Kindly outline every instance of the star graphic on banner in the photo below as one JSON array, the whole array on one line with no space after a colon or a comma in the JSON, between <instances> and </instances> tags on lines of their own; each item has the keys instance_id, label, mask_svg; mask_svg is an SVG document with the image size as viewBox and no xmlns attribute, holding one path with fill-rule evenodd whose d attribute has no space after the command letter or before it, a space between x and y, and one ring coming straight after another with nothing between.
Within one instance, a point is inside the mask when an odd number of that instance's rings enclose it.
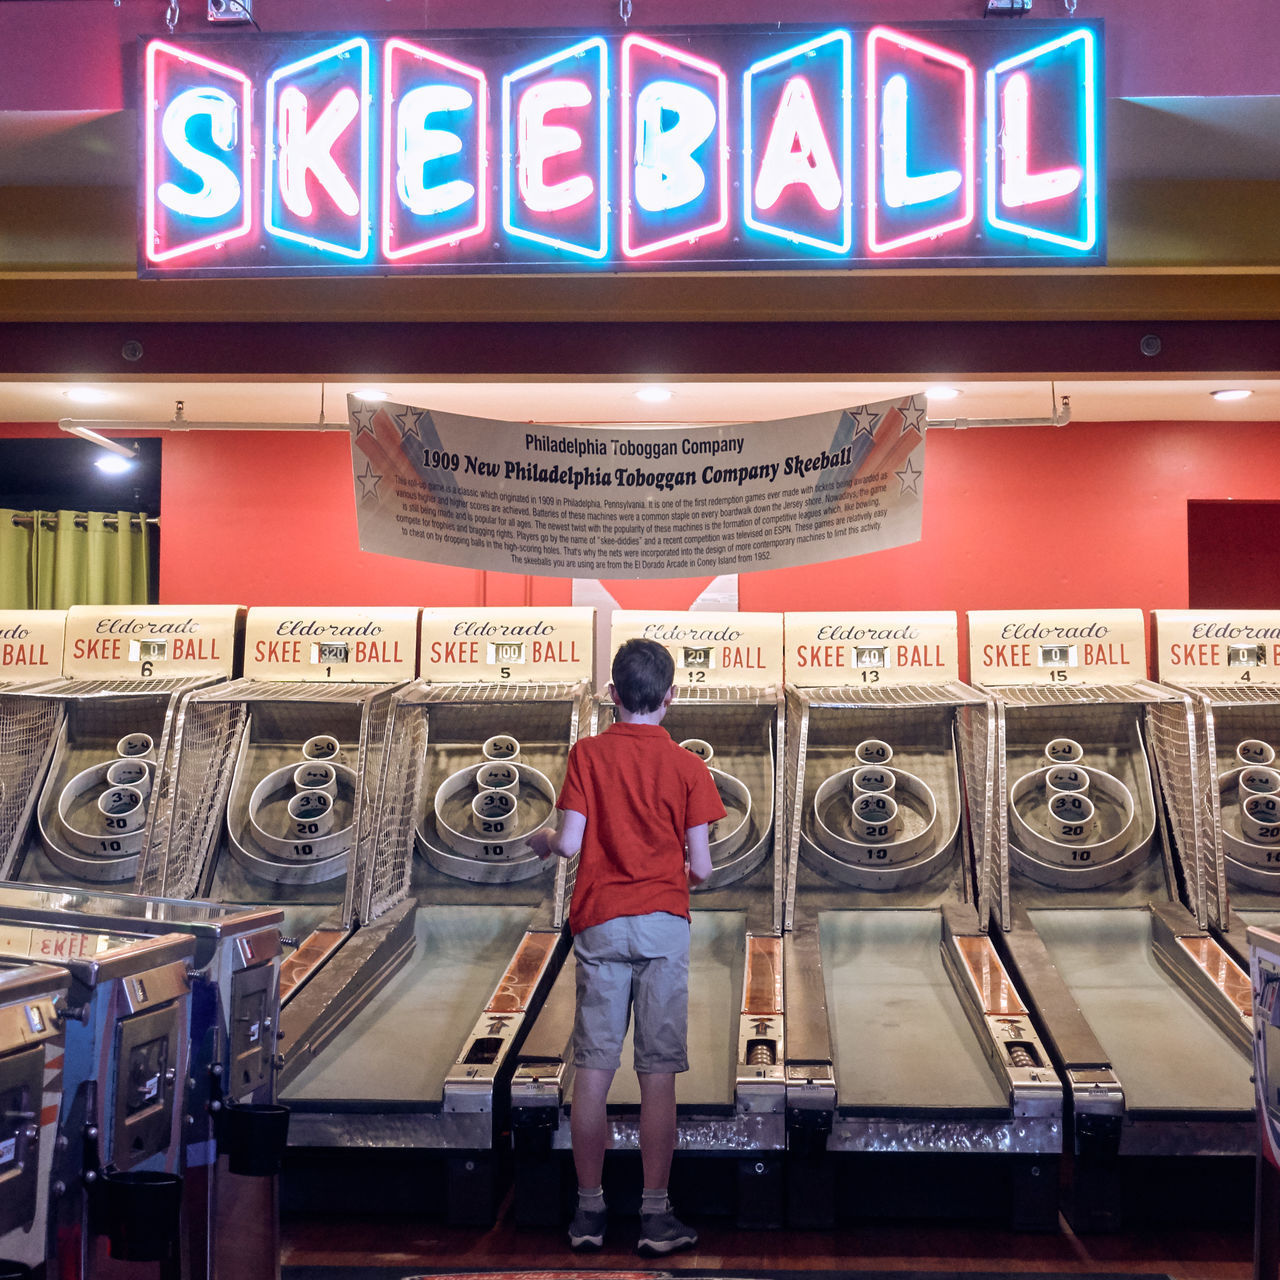
<instances>
[{"instance_id":1,"label":"star graphic on banner","mask_svg":"<svg viewBox=\"0 0 1280 1280\"><path fill-rule=\"evenodd\" d=\"M854 439L861 435L874 436L876 417L869 409L863 407L848 413L854 425Z\"/></svg>"},{"instance_id":2,"label":"star graphic on banner","mask_svg":"<svg viewBox=\"0 0 1280 1280\"><path fill-rule=\"evenodd\" d=\"M374 434L372 423L377 409L370 407L351 410L351 418L356 428L355 434L357 439L364 431Z\"/></svg>"},{"instance_id":3,"label":"star graphic on banner","mask_svg":"<svg viewBox=\"0 0 1280 1280\"><path fill-rule=\"evenodd\" d=\"M925 407L917 402L912 402L910 406L902 410L903 418L902 435L913 429L923 436L925 429Z\"/></svg>"},{"instance_id":4,"label":"star graphic on banner","mask_svg":"<svg viewBox=\"0 0 1280 1280\"><path fill-rule=\"evenodd\" d=\"M421 437L419 429L422 415L419 411L406 406L401 413L393 415L394 420L397 424L401 437L406 439L412 435L421 444Z\"/></svg>"},{"instance_id":5,"label":"star graphic on banner","mask_svg":"<svg viewBox=\"0 0 1280 1280\"><path fill-rule=\"evenodd\" d=\"M900 479L900 496L909 493L919 497L918 485L923 476L923 471L915 468L912 459L908 458L904 468L893 473Z\"/></svg>"},{"instance_id":6,"label":"star graphic on banner","mask_svg":"<svg viewBox=\"0 0 1280 1280\"><path fill-rule=\"evenodd\" d=\"M366 459L364 472L358 474L354 477L361 487L361 501L371 497L376 499L378 495L377 488L383 476L373 471L370 460Z\"/></svg>"}]
</instances>

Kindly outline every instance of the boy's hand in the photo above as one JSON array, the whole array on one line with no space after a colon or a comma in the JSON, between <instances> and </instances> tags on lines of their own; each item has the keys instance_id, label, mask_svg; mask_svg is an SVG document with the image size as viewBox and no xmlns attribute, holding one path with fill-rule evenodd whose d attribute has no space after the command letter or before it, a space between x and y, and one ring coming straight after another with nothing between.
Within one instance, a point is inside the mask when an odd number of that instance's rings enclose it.
<instances>
[{"instance_id":1,"label":"boy's hand","mask_svg":"<svg viewBox=\"0 0 1280 1280\"><path fill-rule=\"evenodd\" d=\"M552 832L544 827L534 832L528 839L529 846L537 855L541 859L545 860L553 851L551 845Z\"/></svg>"}]
</instances>

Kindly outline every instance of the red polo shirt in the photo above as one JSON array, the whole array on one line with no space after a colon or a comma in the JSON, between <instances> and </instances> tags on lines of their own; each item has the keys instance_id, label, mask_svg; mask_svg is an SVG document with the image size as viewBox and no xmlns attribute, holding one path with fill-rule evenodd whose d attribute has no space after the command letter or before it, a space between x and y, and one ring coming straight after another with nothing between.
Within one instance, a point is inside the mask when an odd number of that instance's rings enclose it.
<instances>
[{"instance_id":1,"label":"red polo shirt","mask_svg":"<svg viewBox=\"0 0 1280 1280\"><path fill-rule=\"evenodd\" d=\"M579 740L571 749L557 808L584 814L586 822L570 913L570 929L574 933L619 916L664 912L689 918L689 888L685 866L685 831L727 816L706 763L674 742L662 725L614 723L599 735Z\"/></svg>"}]
</instances>

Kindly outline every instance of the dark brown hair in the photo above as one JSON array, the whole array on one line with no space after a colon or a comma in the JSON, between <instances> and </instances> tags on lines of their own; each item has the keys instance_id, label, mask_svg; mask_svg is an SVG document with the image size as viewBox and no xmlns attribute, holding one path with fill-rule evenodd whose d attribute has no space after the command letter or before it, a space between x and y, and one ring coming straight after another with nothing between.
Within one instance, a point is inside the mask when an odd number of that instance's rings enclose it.
<instances>
[{"instance_id":1,"label":"dark brown hair","mask_svg":"<svg viewBox=\"0 0 1280 1280\"><path fill-rule=\"evenodd\" d=\"M616 652L612 663L611 676L617 696L623 707L632 714L645 714L658 710L673 684L675 671L674 661L667 649L655 641L637 638L626 641Z\"/></svg>"}]
</instances>

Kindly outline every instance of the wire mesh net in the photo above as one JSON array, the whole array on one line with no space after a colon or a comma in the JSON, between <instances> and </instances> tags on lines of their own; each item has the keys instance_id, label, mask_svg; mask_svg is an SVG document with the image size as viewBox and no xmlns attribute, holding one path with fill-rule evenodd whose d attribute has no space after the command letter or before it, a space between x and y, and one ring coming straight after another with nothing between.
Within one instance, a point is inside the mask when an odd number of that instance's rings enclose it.
<instances>
[{"instance_id":1,"label":"wire mesh net","mask_svg":"<svg viewBox=\"0 0 1280 1280\"><path fill-rule=\"evenodd\" d=\"M1017 754L1022 769L1051 737L1086 738L1097 744L1111 744L1116 763L1127 769L1137 768L1124 744L1136 741L1135 711L1142 727L1141 740L1157 789L1156 825L1164 830L1158 799L1163 798L1169 820L1168 831L1173 848L1164 850L1165 859L1177 855L1193 909L1199 916L1204 910L1203 872L1198 861L1203 829L1199 798L1201 769L1196 757L1192 709L1188 698L1174 690L1145 680L1124 685L1060 686L992 686L989 690L999 698L997 745L1000 795L996 805L1004 811L992 842L1000 881L996 899L1001 923L1010 928L1010 847L1008 823L1009 755ZM1127 778L1131 791L1138 779Z\"/></svg>"},{"instance_id":2,"label":"wire mesh net","mask_svg":"<svg viewBox=\"0 0 1280 1280\"><path fill-rule=\"evenodd\" d=\"M120 736L145 724L155 739L156 777L160 781L169 762L175 711L184 696L214 683L208 676L149 680L83 680L61 679L26 689L13 689L5 700L10 708L23 707L12 726L0 726L0 873L12 874L24 856L20 849L35 799L36 786L51 758L56 761L59 740L65 737L65 746L113 744Z\"/></svg>"},{"instance_id":3,"label":"wire mesh net","mask_svg":"<svg viewBox=\"0 0 1280 1280\"><path fill-rule=\"evenodd\" d=\"M384 722L375 708L389 701L391 687L381 684L334 684L241 680L190 693L174 711L170 754L171 764L156 800L151 834L143 852L139 890L174 897L196 896L210 860L219 846L242 738L252 715L256 732L281 741L304 740L314 732L317 706L351 707L360 714L360 757L363 762L369 733L376 733L380 741ZM362 789L357 787L354 821L360 831ZM348 877L348 899L353 877Z\"/></svg>"},{"instance_id":4,"label":"wire mesh net","mask_svg":"<svg viewBox=\"0 0 1280 1280\"><path fill-rule=\"evenodd\" d=\"M139 891L171 897L192 897L198 893L202 870L219 839L240 740L248 717L244 703L188 701L177 713L173 742L173 760L153 799L152 831L143 852L139 881Z\"/></svg>"},{"instance_id":5,"label":"wire mesh net","mask_svg":"<svg viewBox=\"0 0 1280 1280\"><path fill-rule=\"evenodd\" d=\"M986 921L985 903L998 881L990 867L995 851L991 833L996 824L990 812L999 795L991 778L991 763L996 757L996 712L991 698L957 681L941 685L833 686L789 689L787 705L788 763L787 775L788 859L786 919L789 927L794 924L799 852L803 832L807 766L809 752L846 747L851 754L855 742L848 713L860 710L874 711L877 733L898 744L946 741L954 722L963 798L969 813L978 884L980 919Z\"/></svg>"},{"instance_id":6,"label":"wire mesh net","mask_svg":"<svg viewBox=\"0 0 1280 1280\"><path fill-rule=\"evenodd\" d=\"M1209 888L1218 878L1204 863L1213 857L1213 811L1207 784L1213 774L1205 769L1205 759L1197 745L1193 709L1190 699L1149 704L1147 711L1148 736L1153 750L1161 791L1167 808L1176 849L1183 871L1190 906L1202 928L1208 923L1209 913L1218 909L1216 888Z\"/></svg>"},{"instance_id":7,"label":"wire mesh net","mask_svg":"<svg viewBox=\"0 0 1280 1280\"><path fill-rule=\"evenodd\" d=\"M990 918L994 897L999 891L997 833L1005 823L1004 754L997 751L997 717L991 701L964 703L957 708L956 721L965 807L969 816L976 866L978 916L984 928Z\"/></svg>"},{"instance_id":8,"label":"wire mesh net","mask_svg":"<svg viewBox=\"0 0 1280 1280\"><path fill-rule=\"evenodd\" d=\"M1202 859L1206 907L1210 923L1225 927L1229 921L1232 895L1228 864L1220 777L1240 763L1235 750L1245 738L1260 738L1274 747L1280 742L1280 686L1241 684L1185 688L1194 709L1195 751L1199 772L1196 808L1202 834Z\"/></svg>"},{"instance_id":9,"label":"wire mesh net","mask_svg":"<svg viewBox=\"0 0 1280 1280\"><path fill-rule=\"evenodd\" d=\"M7 874L8 864L26 821L30 799L44 767L62 716L62 705L57 699L32 693L0 691L0 873Z\"/></svg>"},{"instance_id":10,"label":"wire mesh net","mask_svg":"<svg viewBox=\"0 0 1280 1280\"><path fill-rule=\"evenodd\" d=\"M568 683L442 685L418 680L397 692L391 701L381 752L375 818L369 843L364 918L373 920L407 895L412 877L416 826L440 780L427 775L428 748L450 754L460 751L477 752L484 734L477 733L477 708L502 706L501 729L523 742L564 742L566 748L577 735L586 685ZM566 701L570 704L569 742L565 742ZM563 868L556 869L558 882L563 880Z\"/></svg>"}]
</instances>

